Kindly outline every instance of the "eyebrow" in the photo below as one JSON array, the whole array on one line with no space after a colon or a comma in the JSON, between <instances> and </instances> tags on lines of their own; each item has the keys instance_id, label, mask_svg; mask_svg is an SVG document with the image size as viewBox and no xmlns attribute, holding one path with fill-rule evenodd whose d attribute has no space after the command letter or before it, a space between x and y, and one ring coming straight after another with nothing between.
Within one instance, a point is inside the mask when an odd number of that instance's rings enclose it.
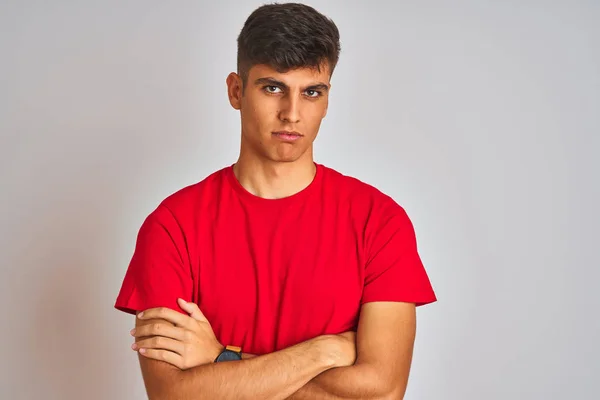
<instances>
[{"instance_id":1,"label":"eyebrow","mask_svg":"<svg viewBox=\"0 0 600 400\"><path fill-rule=\"evenodd\" d=\"M260 78L255 81L255 85L267 85L276 86L280 87L285 90L289 89L289 86L283 82L271 77L263 77L265 78ZM329 88L327 84L321 82L312 84L305 88L305 90L319 90L328 91Z\"/></svg>"}]
</instances>

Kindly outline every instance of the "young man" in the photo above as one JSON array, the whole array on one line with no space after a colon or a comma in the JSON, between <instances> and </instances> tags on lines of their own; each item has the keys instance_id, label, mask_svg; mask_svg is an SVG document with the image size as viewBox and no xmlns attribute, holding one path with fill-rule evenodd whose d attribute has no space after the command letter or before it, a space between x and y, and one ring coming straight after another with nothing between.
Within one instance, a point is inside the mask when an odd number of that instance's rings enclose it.
<instances>
[{"instance_id":1,"label":"young man","mask_svg":"<svg viewBox=\"0 0 600 400\"><path fill-rule=\"evenodd\" d=\"M313 143L327 111L331 76L339 58L339 33L333 22L309 6L290 3L261 6L250 15L238 37L238 73L232 73L226 78L230 103L241 115L241 148L238 162L168 197L146 219L139 232L136 248L115 305L118 310L137 314L133 350L138 351L145 385L150 399L401 399L406 389L415 335L415 307L437 300L418 254L413 227L405 211L396 202L373 187L313 162Z\"/></svg>"}]
</instances>

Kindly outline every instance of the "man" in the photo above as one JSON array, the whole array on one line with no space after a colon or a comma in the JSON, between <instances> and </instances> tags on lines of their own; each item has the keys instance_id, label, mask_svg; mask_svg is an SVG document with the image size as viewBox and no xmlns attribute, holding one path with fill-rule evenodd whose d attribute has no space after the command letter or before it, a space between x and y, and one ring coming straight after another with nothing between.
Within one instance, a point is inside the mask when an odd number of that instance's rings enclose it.
<instances>
[{"instance_id":1,"label":"man","mask_svg":"<svg viewBox=\"0 0 600 400\"><path fill-rule=\"evenodd\" d=\"M133 350L137 351L149 399L401 399L406 391L415 334L415 307L437 300L418 254L413 227L405 211L396 202L373 187L313 162L313 143L327 111L331 77L339 57L339 33L333 22L309 6L290 3L261 6L250 15L238 37L238 72L227 76L229 102L241 115L241 147L238 162L168 197L149 215L140 229L136 247L115 306L119 310L137 314Z\"/></svg>"}]
</instances>

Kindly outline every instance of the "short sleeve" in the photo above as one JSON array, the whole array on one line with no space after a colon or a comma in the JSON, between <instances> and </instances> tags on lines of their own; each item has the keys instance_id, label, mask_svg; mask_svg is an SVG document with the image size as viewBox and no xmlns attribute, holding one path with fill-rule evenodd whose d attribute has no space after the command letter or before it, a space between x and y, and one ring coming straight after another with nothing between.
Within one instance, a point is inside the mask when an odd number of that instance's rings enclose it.
<instances>
[{"instance_id":1,"label":"short sleeve","mask_svg":"<svg viewBox=\"0 0 600 400\"><path fill-rule=\"evenodd\" d=\"M362 300L362 304L377 301L393 301L414 303L419 306L431 303L437 300L428 276L418 253L414 228L412 223L403 208L394 202L378 215L374 215L373 227L369 233L370 239L367 261L365 267L365 279Z\"/></svg>"},{"instance_id":2,"label":"short sleeve","mask_svg":"<svg viewBox=\"0 0 600 400\"><path fill-rule=\"evenodd\" d=\"M185 314L177 304L178 296L191 302L193 281L188 262L184 236L176 220L168 208L160 206L144 220L138 234L135 249L127 270L115 304L116 309L133 314L139 311L157 307L167 307Z\"/></svg>"}]
</instances>

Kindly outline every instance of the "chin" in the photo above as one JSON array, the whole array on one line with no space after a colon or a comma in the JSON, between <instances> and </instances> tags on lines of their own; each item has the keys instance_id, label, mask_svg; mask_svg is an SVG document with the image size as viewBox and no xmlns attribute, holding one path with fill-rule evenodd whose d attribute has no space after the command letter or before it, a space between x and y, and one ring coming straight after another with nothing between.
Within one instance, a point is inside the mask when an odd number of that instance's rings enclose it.
<instances>
[{"instance_id":1,"label":"chin","mask_svg":"<svg viewBox=\"0 0 600 400\"><path fill-rule=\"evenodd\" d=\"M285 163L289 163L297 161L300 158L298 157L276 157L271 160L275 162Z\"/></svg>"},{"instance_id":2,"label":"chin","mask_svg":"<svg viewBox=\"0 0 600 400\"><path fill-rule=\"evenodd\" d=\"M293 162L297 161L300 157L300 155L294 154L278 155L276 154L269 158L271 161L276 162L286 163Z\"/></svg>"}]
</instances>

